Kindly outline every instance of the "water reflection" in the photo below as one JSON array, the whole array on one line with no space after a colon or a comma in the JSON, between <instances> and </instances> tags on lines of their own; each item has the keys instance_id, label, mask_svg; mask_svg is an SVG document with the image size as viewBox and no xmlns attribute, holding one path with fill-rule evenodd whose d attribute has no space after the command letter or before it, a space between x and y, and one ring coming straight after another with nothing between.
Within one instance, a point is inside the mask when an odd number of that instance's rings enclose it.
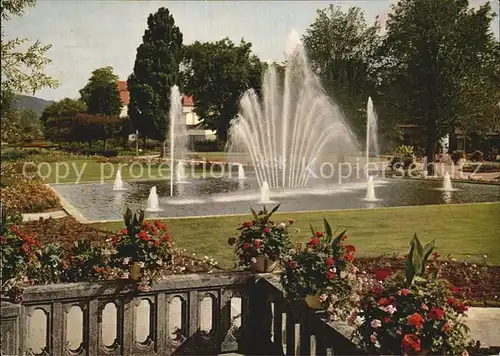
<instances>
[{"instance_id":1,"label":"water reflection","mask_svg":"<svg viewBox=\"0 0 500 356\"><path fill-rule=\"evenodd\" d=\"M444 191L443 190L442 199L445 204L449 204L452 203L452 192L450 191Z\"/></svg>"}]
</instances>

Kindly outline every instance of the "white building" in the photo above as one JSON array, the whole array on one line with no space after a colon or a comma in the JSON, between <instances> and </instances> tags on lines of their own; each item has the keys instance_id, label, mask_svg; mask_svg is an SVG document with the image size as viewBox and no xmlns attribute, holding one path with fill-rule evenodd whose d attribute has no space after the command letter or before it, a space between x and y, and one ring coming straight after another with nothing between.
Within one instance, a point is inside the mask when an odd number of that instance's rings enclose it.
<instances>
[{"instance_id":1,"label":"white building","mask_svg":"<svg viewBox=\"0 0 500 356\"><path fill-rule=\"evenodd\" d=\"M193 97L182 95L183 112L183 116L186 124L189 137L189 142L191 146L195 141L216 140L215 131L206 130L202 127L199 119L194 110ZM123 106L119 117L126 117L128 113L128 106L130 99L126 81L118 81L117 84L120 92L120 96Z\"/></svg>"}]
</instances>

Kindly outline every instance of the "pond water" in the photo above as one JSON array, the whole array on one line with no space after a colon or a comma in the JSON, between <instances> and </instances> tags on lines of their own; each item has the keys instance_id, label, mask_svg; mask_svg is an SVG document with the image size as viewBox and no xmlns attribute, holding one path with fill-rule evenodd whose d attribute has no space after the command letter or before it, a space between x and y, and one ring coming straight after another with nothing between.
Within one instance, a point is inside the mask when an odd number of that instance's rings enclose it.
<instances>
[{"instance_id":1,"label":"pond water","mask_svg":"<svg viewBox=\"0 0 500 356\"><path fill-rule=\"evenodd\" d=\"M260 193L257 181L250 179L241 182L236 179L223 178L193 180L185 184L174 185L174 197L170 197L170 184L168 180L154 181L139 181L125 182L126 191L112 191L113 183L93 183L73 185L53 185L54 189L86 218L91 221L104 220L121 220L126 207L133 209L145 208L150 189L155 185L158 193L161 212L146 212L146 217L182 217L249 213L249 207L261 208ZM500 186L494 185L453 182L454 191L440 191L443 182L405 179L374 180L377 201L365 201L367 182L360 181L341 184L324 184L310 188L287 190L271 190L270 198L272 202L266 203L268 207L276 203L281 203L280 212L304 211L406 206L467 203L500 201Z\"/></svg>"}]
</instances>

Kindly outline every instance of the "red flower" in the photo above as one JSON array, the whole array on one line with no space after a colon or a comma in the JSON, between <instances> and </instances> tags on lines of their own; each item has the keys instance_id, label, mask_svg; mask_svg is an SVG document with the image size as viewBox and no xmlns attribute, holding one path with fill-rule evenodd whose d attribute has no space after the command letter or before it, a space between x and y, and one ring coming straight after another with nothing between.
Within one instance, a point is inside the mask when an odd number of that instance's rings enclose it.
<instances>
[{"instance_id":1,"label":"red flower","mask_svg":"<svg viewBox=\"0 0 500 356\"><path fill-rule=\"evenodd\" d=\"M292 270L293 268L293 270L297 268L297 264L296 261L290 261L289 265Z\"/></svg>"},{"instance_id":2,"label":"red flower","mask_svg":"<svg viewBox=\"0 0 500 356\"><path fill-rule=\"evenodd\" d=\"M30 251L30 246L26 243L25 242L22 246L22 248L27 255Z\"/></svg>"},{"instance_id":3,"label":"red flower","mask_svg":"<svg viewBox=\"0 0 500 356\"><path fill-rule=\"evenodd\" d=\"M382 291L382 286L379 284L377 284L373 286L372 291L374 294L379 295Z\"/></svg>"},{"instance_id":4,"label":"red flower","mask_svg":"<svg viewBox=\"0 0 500 356\"><path fill-rule=\"evenodd\" d=\"M250 244L248 243L244 243L243 248L244 249L246 250L250 248Z\"/></svg>"},{"instance_id":5,"label":"red flower","mask_svg":"<svg viewBox=\"0 0 500 356\"><path fill-rule=\"evenodd\" d=\"M260 239L256 239L254 242L254 247L258 249L258 247L259 249L261 245L261 241Z\"/></svg>"},{"instance_id":6,"label":"red flower","mask_svg":"<svg viewBox=\"0 0 500 356\"><path fill-rule=\"evenodd\" d=\"M292 218L290 218L289 221L290 224L292 224L296 221Z\"/></svg>"},{"instance_id":7,"label":"red flower","mask_svg":"<svg viewBox=\"0 0 500 356\"><path fill-rule=\"evenodd\" d=\"M120 241L120 237L119 236L116 236L112 237L111 241L113 245L115 245Z\"/></svg>"},{"instance_id":8,"label":"red flower","mask_svg":"<svg viewBox=\"0 0 500 356\"><path fill-rule=\"evenodd\" d=\"M390 300L386 299L388 298L383 297L379 299L379 305L383 306L387 306L387 305L391 304Z\"/></svg>"},{"instance_id":9,"label":"red flower","mask_svg":"<svg viewBox=\"0 0 500 356\"><path fill-rule=\"evenodd\" d=\"M355 246L351 245L346 245L345 248L347 253L352 253L353 255L356 251L356 250Z\"/></svg>"},{"instance_id":10,"label":"red flower","mask_svg":"<svg viewBox=\"0 0 500 356\"><path fill-rule=\"evenodd\" d=\"M253 226L253 222L252 221L248 221L244 223L243 222L243 226L247 228L251 228Z\"/></svg>"},{"instance_id":11,"label":"red flower","mask_svg":"<svg viewBox=\"0 0 500 356\"><path fill-rule=\"evenodd\" d=\"M456 294L460 292L461 290L459 287L453 286L451 288L452 293Z\"/></svg>"},{"instance_id":12,"label":"red flower","mask_svg":"<svg viewBox=\"0 0 500 356\"><path fill-rule=\"evenodd\" d=\"M348 238L348 236L347 235L343 235L342 240L347 240Z\"/></svg>"},{"instance_id":13,"label":"red flower","mask_svg":"<svg viewBox=\"0 0 500 356\"><path fill-rule=\"evenodd\" d=\"M424 318L418 313L414 313L408 317L408 325L412 325L416 326L417 329L421 329L423 326Z\"/></svg>"},{"instance_id":14,"label":"red flower","mask_svg":"<svg viewBox=\"0 0 500 356\"><path fill-rule=\"evenodd\" d=\"M429 315L430 319L435 320L442 320L444 317L444 312L442 309L434 307L432 307L429 313Z\"/></svg>"},{"instance_id":15,"label":"red flower","mask_svg":"<svg viewBox=\"0 0 500 356\"><path fill-rule=\"evenodd\" d=\"M63 265L63 270L68 270L70 266L69 263L65 260L64 259L62 263Z\"/></svg>"},{"instance_id":16,"label":"red flower","mask_svg":"<svg viewBox=\"0 0 500 356\"><path fill-rule=\"evenodd\" d=\"M401 293L401 295L406 296L411 293L410 292L408 289L405 288L400 291Z\"/></svg>"},{"instance_id":17,"label":"red flower","mask_svg":"<svg viewBox=\"0 0 500 356\"><path fill-rule=\"evenodd\" d=\"M354 258L354 254L348 253L350 254L347 254L344 256L344 260L348 262L352 262Z\"/></svg>"},{"instance_id":18,"label":"red flower","mask_svg":"<svg viewBox=\"0 0 500 356\"><path fill-rule=\"evenodd\" d=\"M417 352L421 351L420 346L420 341L419 337L415 334L407 334L403 337L401 345L406 353L409 353L415 351Z\"/></svg>"},{"instance_id":19,"label":"red flower","mask_svg":"<svg viewBox=\"0 0 500 356\"><path fill-rule=\"evenodd\" d=\"M468 308L464 303L460 303L457 307L459 313L463 313L468 310Z\"/></svg>"},{"instance_id":20,"label":"red flower","mask_svg":"<svg viewBox=\"0 0 500 356\"><path fill-rule=\"evenodd\" d=\"M449 297L447 301L447 303L451 306L453 306L457 304L457 299L453 297Z\"/></svg>"},{"instance_id":21,"label":"red flower","mask_svg":"<svg viewBox=\"0 0 500 356\"><path fill-rule=\"evenodd\" d=\"M265 227L263 230L264 233L269 233L270 232L270 228L269 227Z\"/></svg>"},{"instance_id":22,"label":"red flower","mask_svg":"<svg viewBox=\"0 0 500 356\"><path fill-rule=\"evenodd\" d=\"M335 277L335 273L332 271L328 271L326 274L327 279L329 279L329 280L334 278Z\"/></svg>"},{"instance_id":23,"label":"red flower","mask_svg":"<svg viewBox=\"0 0 500 356\"><path fill-rule=\"evenodd\" d=\"M319 243L321 241L317 238L312 238L309 244L313 246L317 246Z\"/></svg>"},{"instance_id":24,"label":"red flower","mask_svg":"<svg viewBox=\"0 0 500 356\"><path fill-rule=\"evenodd\" d=\"M0 241L2 245L6 244L7 240L7 238L3 236L1 238L0 236Z\"/></svg>"},{"instance_id":25,"label":"red flower","mask_svg":"<svg viewBox=\"0 0 500 356\"><path fill-rule=\"evenodd\" d=\"M102 268L98 267L95 267L95 272L97 273L101 273L102 272Z\"/></svg>"},{"instance_id":26,"label":"red flower","mask_svg":"<svg viewBox=\"0 0 500 356\"><path fill-rule=\"evenodd\" d=\"M145 230L141 230L138 234L138 237L143 240L146 241L148 241L150 239L148 234Z\"/></svg>"},{"instance_id":27,"label":"red flower","mask_svg":"<svg viewBox=\"0 0 500 356\"><path fill-rule=\"evenodd\" d=\"M451 323L447 322L443 325L443 330L444 332L448 332L450 328L450 324Z\"/></svg>"},{"instance_id":28,"label":"red flower","mask_svg":"<svg viewBox=\"0 0 500 356\"><path fill-rule=\"evenodd\" d=\"M323 236L323 232L318 231L318 232L315 233L315 236L318 237L322 237Z\"/></svg>"},{"instance_id":29,"label":"red flower","mask_svg":"<svg viewBox=\"0 0 500 356\"><path fill-rule=\"evenodd\" d=\"M155 246L158 247L160 246L160 241L159 240L155 240L154 243Z\"/></svg>"},{"instance_id":30,"label":"red flower","mask_svg":"<svg viewBox=\"0 0 500 356\"><path fill-rule=\"evenodd\" d=\"M393 321L388 317L384 317L384 323L390 323Z\"/></svg>"},{"instance_id":31,"label":"red flower","mask_svg":"<svg viewBox=\"0 0 500 356\"><path fill-rule=\"evenodd\" d=\"M328 267L329 267L333 266L334 262L335 262L333 258L330 256L329 255L326 259L326 263Z\"/></svg>"},{"instance_id":32,"label":"red flower","mask_svg":"<svg viewBox=\"0 0 500 356\"><path fill-rule=\"evenodd\" d=\"M120 233L123 234L128 234L128 230L126 228L122 228L124 229L121 229Z\"/></svg>"},{"instance_id":33,"label":"red flower","mask_svg":"<svg viewBox=\"0 0 500 356\"><path fill-rule=\"evenodd\" d=\"M440 256L438 252L435 252L431 255L433 255L434 259L438 259Z\"/></svg>"},{"instance_id":34,"label":"red flower","mask_svg":"<svg viewBox=\"0 0 500 356\"><path fill-rule=\"evenodd\" d=\"M375 272L375 279L378 281L382 281L386 279L390 276L392 275L392 270L388 268L383 268L385 269L380 269L376 271Z\"/></svg>"}]
</instances>

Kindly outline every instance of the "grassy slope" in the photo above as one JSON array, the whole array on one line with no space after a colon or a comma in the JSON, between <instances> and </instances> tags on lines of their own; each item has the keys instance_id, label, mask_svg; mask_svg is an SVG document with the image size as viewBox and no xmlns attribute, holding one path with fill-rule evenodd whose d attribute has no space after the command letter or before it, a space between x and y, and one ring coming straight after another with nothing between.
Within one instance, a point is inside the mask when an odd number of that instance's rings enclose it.
<instances>
[{"instance_id":1,"label":"grassy slope","mask_svg":"<svg viewBox=\"0 0 500 356\"><path fill-rule=\"evenodd\" d=\"M436 248L443 257L449 254L458 259L465 260L469 254L472 260L479 261L483 255L487 254L489 263L500 264L500 203L472 204L387 208L276 214L275 221L285 220L292 217L296 220L295 227L300 229L300 233L293 239L306 240L310 237L309 222L318 229L322 228L323 215L327 218L332 226L348 230L349 242L356 245L359 255L372 255L389 254L396 252L403 254L407 252L409 240L416 232L423 242L436 238ZM231 248L227 244L227 238L234 235L239 224L249 219L249 216L225 216L221 217L179 219L165 219L177 245L199 255L208 255L215 258L221 266L231 267L234 259ZM122 223L100 223L93 226L117 231L122 227Z\"/></svg>"}]
</instances>

